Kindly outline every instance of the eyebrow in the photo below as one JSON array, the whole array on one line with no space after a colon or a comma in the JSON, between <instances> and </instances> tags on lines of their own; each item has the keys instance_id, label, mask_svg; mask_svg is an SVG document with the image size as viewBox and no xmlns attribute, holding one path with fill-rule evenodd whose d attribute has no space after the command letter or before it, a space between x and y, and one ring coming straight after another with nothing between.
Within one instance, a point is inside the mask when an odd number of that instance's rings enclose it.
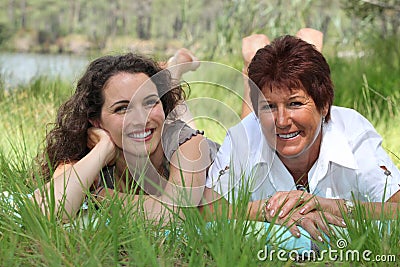
<instances>
[{"instance_id":1,"label":"eyebrow","mask_svg":"<svg viewBox=\"0 0 400 267\"><path fill-rule=\"evenodd\" d=\"M290 100L296 98L306 98L306 96L303 96L295 94L295 95L290 96L288 99Z\"/></svg>"},{"instance_id":2,"label":"eyebrow","mask_svg":"<svg viewBox=\"0 0 400 267\"><path fill-rule=\"evenodd\" d=\"M305 96L303 96L295 94L296 95L289 96L288 100L290 100L298 98L308 98ZM268 100L264 98L265 99L260 100L259 103L266 102L271 102L269 101Z\"/></svg>"},{"instance_id":3,"label":"eyebrow","mask_svg":"<svg viewBox=\"0 0 400 267\"><path fill-rule=\"evenodd\" d=\"M116 105L121 104L129 104L129 101L127 100L122 100L118 101L112 104L109 108L111 108Z\"/></svg>"},{"instance_id":4,"label":"eyebrow","mask_svg":"<svg viewBox=\"0 0 400 267\"><path fill-rule=\"evenodd\" d=\"M152 94L148 96L143 99L145 100L149 98L155 97L160 98L158 94Z\"/></svg>"},{"instance_id":5,"label":"eyebrow","mask_svg":"<svg viewBox=\"0 0 400 267\"><path fill-rule=\"evenodd\" d=\"M111 108L117 105L122 104L128 104L131 102L127 100L121 100L119 101L118 101L112 104L109 108ZM155 97L159 98L158 94L152 94L150 95L145 97L144 100L145 100L149 98Z\"/></svg>"}]
</instances>

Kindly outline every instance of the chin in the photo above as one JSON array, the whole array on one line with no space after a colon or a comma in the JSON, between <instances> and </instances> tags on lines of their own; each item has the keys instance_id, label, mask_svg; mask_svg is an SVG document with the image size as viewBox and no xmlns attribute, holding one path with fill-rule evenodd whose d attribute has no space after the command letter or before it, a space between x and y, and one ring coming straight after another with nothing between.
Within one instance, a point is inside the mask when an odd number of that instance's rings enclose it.
<instances>
[{"instance_id":1,"label":"chin","mask_svg":"<svg viewBox=\"0 0 400 267\"><path fill-rule=\"evenodd\" d=\"M281 151L277 150L277 154L281 157L289 159L295 158L299 157L302 153L304 151L297 152L299 151Z\"/></svg>"},{"instance_id":2,"label":"chin","mask_svg":"<svg viewBox=\"0 0 400 267\"><path fill-rule=\"evenodd\" d=\"M144 146L146 145L140 144L124 143L124 153L132 156L139 157L144 157L148 156L151 152L148 145Z\"/></svg>"}]
</instances>

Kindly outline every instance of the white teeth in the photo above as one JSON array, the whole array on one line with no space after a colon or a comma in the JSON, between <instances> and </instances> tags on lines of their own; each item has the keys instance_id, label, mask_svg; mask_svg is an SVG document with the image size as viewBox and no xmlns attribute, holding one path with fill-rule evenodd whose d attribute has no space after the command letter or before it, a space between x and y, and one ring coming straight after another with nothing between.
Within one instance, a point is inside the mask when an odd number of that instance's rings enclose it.
<instances>
[{"instance_id":1,"label":"white teeth","mask_svg":"<svg viewBox=\"0 0 400 267\"><path fill-rule=\"evenodd\" d=\"M293 138L293 137L297 136L300 132L301 131L297 131L289 134L278 134L279 137L285 139Z\"/></svg>"},{"instance_id":2,"label":"white teeth","mask_svg":"<svg viewBox=\"0 0 400 267\"><path fill-rule=\"evenodd\" d=\"M128 135L129 137L137 139L143 139L149 136L152 132L153 131L149 130L148 131L137 133L132 133Z\"/></svg>"}]
</instances>

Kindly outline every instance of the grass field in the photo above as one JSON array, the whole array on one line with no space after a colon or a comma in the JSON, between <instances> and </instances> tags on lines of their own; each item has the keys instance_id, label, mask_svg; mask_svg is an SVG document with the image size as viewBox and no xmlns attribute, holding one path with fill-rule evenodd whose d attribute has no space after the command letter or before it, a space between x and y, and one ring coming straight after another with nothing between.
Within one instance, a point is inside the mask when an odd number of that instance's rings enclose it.
<instances>
[{"instance_id":1,"label":"grass field","mask_svg":"<svg viewBox=\"0 0 400 267\"><path fill-rule=\"evenodd\" d=\"M167 224L147 222L137 215L134 206L123 208L120 200L111 201L99 210L90 205L85 217L90 219L84 225L79 219L68 225L63 225L53 216L44 216L26 197L37 185L31 178L32 160L40 147L49 123L53 121L59 104L72 94L73 86L68 82L41 77L26 86L21 86L10 91L0 90L0 191L13 192L14 202L19 206L18 210L4 198L0 200L0 266L258 266L268 264L257 257L257 253L265 247L266 237L272 234L274 230L252 231L260 225L247 221L243 202L237 202L237 222L229 222L226 215L216 219L213 225L207 224L196 209L185 209L185 220L180 220ZM336 88L335 104L355 108L370 120L384 139L384 147L400 168L400 119L399 66L389 66L380 58L370 57L368 66L357 60L331 59L332 75ZM330 257L311 263L315 265L332 266L374 265L379 264L375 255L386 261L386 265L397 266L400 259L400 218L380 223L368 219L368 215L357 209L354 221L348 221L348 235L343 237L347 245L339 249L335 239L331 240L334 246L328 247L327 243L319 244L322 250L335 249L343 255L335 261ZM212 120L204 118L197 121L199 128L203 128L209 138L222 142L226 129L237 122L241 106L240 98L234 93L242 91L242 82L234 71L231 77L207 67L204 71L208 81L217 83L205 85L204 79L196 82L196 76L188 76L192 87L189 100L195 99L193 108L196 114L212 117ZM364 258L350 260L342 256L355 251L371 251L370 258L376 260L371 262ZM289 259L285 262L275 257L269 260L275 266L289 266L299 264ZM243 193L243 198L249 197Z\"/></svg>"}]
</instances>

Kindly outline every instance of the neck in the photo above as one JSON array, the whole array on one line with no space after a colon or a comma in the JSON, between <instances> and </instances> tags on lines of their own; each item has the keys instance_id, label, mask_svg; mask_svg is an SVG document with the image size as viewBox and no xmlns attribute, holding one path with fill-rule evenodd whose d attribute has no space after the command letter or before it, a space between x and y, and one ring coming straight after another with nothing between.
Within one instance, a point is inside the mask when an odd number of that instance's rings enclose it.
<instances>
[{"instance_id":1,"label":"neck","mask_svg":"<svg viewBox=\"0 0 400 267\"><path fill-rule=\"evenodd\" d=\"M119 153L120 156L117 159L115 163L114 176L116 188L119 191L124 192L126 187L127 178L126 173L128 169L122 150ZM131 180L132 178L129 172L128 171L129 176L128 179Z\"/></svg>"},{"instance_id":2,"label":"neck","mask_svg":"<svg viewBox=\"0 0 400 267\"><path fill-rule=\"evenodd\" d=\"M128 184L128 189L134 181L134 179L130 171L129 174L128 181L126 175L126 171L128 170L127 161L132 161L132 164L138 164L138 169L134 170L130 170L140 176L144 170L146 176L152 180L150 185L145 183L144 187L145 193L154 192L159 192L151 184L160 184L159 176L157 172L161 169L163 161L164 153L160 144L149 157L139 157L131 156L131 158L125 159L123 151L120 151L120 157L116 161L115 165L114 178L116 183L118 187L121 192L125 191L124 189ZM149 162L149 158L151 163L152 167L145 167Z\"/></svg>"},{"instance_id":3,"label":"neck","mask_svg":"<svg viewBox=\"0 0 400 267\"><path fill-rule=\"evenodd\" d=\"M123 151L121 150L118 152L119 156L116 161L115 164L115 178L118 179L124 174L125 174L126 168L127 170L127 166L123 153Z\"/></svg>"},{"instance_id":4,"label":"neck","mask_svg":"<svg viewBox=\"0 0 400 267\"><path fill-rule=\"evenodd\" d=\"M281 160L293 177L295 182L300 181L308 180L308 173L311 168L318 158L320 149L320 146L322 138L322 134L320 133L314 143L305 151L299 155L293 158L285 158L278 155Z\"/></svg>"},{"instance_id":5,"label":"neck","mask_svg":"<svg viewBox=\"0 0 400 267\"><path fill-rule=\"evenodd\" d=\"M160 141L158 145L156 148L153 153L149 156L151 162L156 169L159 170L162 166L163 161L164 157L164 152L162 148L161 142Z\"/></svg>"}]
</instances>

